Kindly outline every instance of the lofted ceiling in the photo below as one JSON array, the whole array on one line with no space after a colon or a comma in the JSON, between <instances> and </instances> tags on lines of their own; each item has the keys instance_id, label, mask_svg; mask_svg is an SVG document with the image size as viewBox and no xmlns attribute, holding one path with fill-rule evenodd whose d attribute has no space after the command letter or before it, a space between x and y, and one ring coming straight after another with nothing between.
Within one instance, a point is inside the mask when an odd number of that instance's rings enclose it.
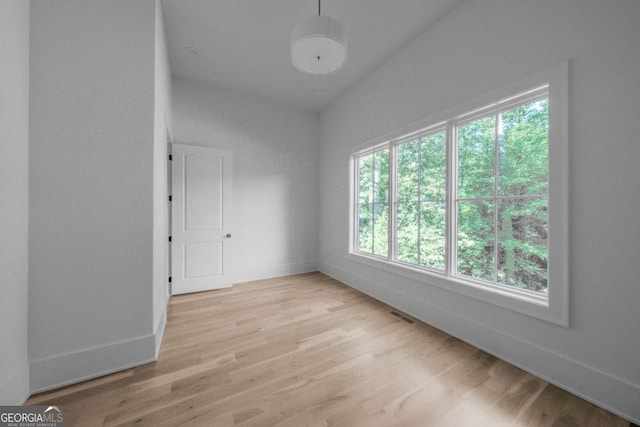
<instances>
[{"instance_id":1,"label":"lofted ceiling","mask_svg":"<svg viewBox=\"0 0 640 427\"><path fill-rule=\"evenodd\" d=\"M170 67L173 76L266 98L293 106L314 111L320 111L393 54L453 8L460 0L322 0L322 13L340 21L346 30L348 39L348 58L344 67L332 74L322 76L306 75L295 69L290 60L290 32L298 20L317 13L318 0L162 0Z\"/></svg>"}]
</instances>

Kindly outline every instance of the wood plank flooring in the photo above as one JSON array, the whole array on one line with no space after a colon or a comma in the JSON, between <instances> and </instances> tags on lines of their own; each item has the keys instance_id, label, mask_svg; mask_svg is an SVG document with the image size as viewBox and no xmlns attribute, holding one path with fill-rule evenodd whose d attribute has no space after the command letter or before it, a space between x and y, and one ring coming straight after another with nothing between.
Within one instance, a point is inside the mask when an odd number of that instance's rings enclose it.
<instances>
[{"instance_id":1,"label":"wood plank flooring","mask_svg":"<svg viewBox=\"0 0 640 427\"><path fill-rule=\"evenodd\" d=\"M260 426L318 427L323 426L481 427L562 426L599 427L630 426L628 422L469 345L319 273L306 274L240 284L228 289L172 297L164 341L157 362L31 397L26 404L64 405L66 426Z\"/></svg>"}]
</instances>

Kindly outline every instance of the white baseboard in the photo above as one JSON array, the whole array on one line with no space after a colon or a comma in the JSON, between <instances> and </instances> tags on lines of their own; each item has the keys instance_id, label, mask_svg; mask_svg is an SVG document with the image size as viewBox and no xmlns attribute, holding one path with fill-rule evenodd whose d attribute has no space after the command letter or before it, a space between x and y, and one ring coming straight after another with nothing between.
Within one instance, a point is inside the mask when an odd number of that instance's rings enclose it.
<instances>
[{"instance_id":1,"label":"white baseboard","mask_svg":"<svg viewBox=\"0 0 640 427\"><path fill-rule=\"evenodd\" d=\"M21 405L30 396L29 385L29 366L26 361L17 369L9 373L6 378L0 384L0 405Z\"/></svg>"},{"instance_id":2,"label":"white baseboard","mask_svg":"<svg viewBox=\"0 0 640 427\"><path fill-rule=\"evenodd\" d=\"M155 360L157 360L162 342L163 339L167 321L167 309L168 299L167 297L160 320L154 334L155 340Z\"/></svg>"},{"instance_id":3,"label":"white baseboard","mask_svg":"<svg viewBox=\"0 0 640 427\"><path fill-rule=\"evenodd\" d=\"M37 393L79 382L155 361L156 353L156 336L152 334L128 340L86 349L75 352L38 360L30 361L30 373L31 393Z\"/></svg>"},{"instance_id":4,"label":"white baseboard","mask_svg":"<svg viewBox=\"0 0 640 427\"><path fill-rule=\"evenodd\" d=\"M637 424L640 424L640 386L570 359L565 356L477 323L461 314L448 311L427 301L383 285L335 266L321 262L319 266L320 271L352 287L474 346L538 377Z\"/></svg>"},{"instance_id":5,"label":"white baseboard","mask_svg":"<svg viewBox=\"0 0 640 427\"><path fill-rule=\"evenodd\" d=\"M316 261L312 261L310 262L281 264L249 270L238 271L234 272L233 281L235 283L241 283L249 281L266 279L271 278L311 272L316 271L318 266Z\"/></svg>"}]
</instances>

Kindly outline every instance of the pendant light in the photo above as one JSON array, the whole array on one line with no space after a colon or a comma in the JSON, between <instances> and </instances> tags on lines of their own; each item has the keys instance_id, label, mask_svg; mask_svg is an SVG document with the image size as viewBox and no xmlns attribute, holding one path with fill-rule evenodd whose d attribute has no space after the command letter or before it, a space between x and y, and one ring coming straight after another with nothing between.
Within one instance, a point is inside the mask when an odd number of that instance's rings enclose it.
<instances>
[{"instance_id":1,"label":"pendant light","mask_svg":"<svg viewBox=\"0 0 640 427\"><path fill-rule=\"evenodd\" d=\"M341 68L346 60L347 53L346 36L341 24L336 20L330 17L321 15L321 4L318 0L318 15L309 17L297 23L293 29L291 39L291 61L298 70L308 73L318 75L331 73Z\"/></svg>"}]
</instances>

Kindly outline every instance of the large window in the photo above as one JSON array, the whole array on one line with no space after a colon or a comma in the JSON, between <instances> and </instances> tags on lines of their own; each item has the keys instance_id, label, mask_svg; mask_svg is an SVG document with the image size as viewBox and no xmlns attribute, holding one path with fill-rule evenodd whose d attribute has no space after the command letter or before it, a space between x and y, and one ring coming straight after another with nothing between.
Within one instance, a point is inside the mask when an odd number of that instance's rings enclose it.
<instances>
[{"instance_id":1,"label":"large window","mask_svg":"<svg viewBox=\"0 0 640 427\"><path fill-rule=\"evenodd\" d=\"M513 307L504 296L548 308L555 305L550 316L532 313L566 325L566 242L564 218L566 211L566 115L561 107L567 103L561 85L547 81L533 87L523 88L496 99L486 99L484 106L473 105L414 130L377 144L353 155L354 187L352 253L393 265L397 271L423 272L444 279L435 283L464 292L465 286L486 292L482 299ZM550 289L555 289L555 304L550 303Z\"/></svg>"}]
</instances>

